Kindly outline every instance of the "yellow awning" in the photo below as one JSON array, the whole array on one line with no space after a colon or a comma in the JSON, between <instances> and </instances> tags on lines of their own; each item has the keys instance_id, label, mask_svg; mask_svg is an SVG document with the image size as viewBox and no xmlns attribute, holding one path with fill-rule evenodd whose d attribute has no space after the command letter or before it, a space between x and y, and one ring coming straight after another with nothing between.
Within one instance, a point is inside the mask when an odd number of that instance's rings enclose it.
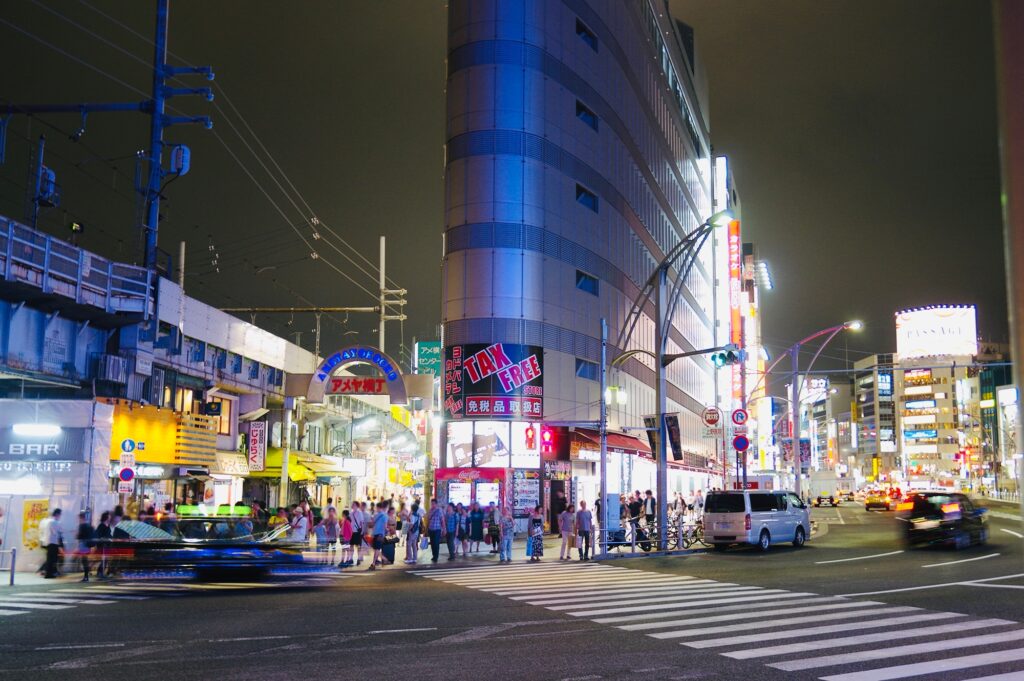
<instances>
[{"instance_id":1,"label":"yellow awning","mask_svg":"<svg viewBox=\"0 0 1024 681\"><path fill-rule=\"evenodd\" d=\"M249 472L250 477L271 478L280 477L283 457L283 452L281 448L267 447L265 470ZM301 462L299 453L291 452L289 457L288 476L291 481L298 482L316 479L316 473Z\"/></svg>"},{"instance_id":2,"label":"yellow awning","mask_svg":"<svg viewBox=\"0 0 1024 681\"><path fill-rule=\"evenodd\" d=\"M298 454L298 460L306 467L320 475L346 475L348 472L343 469L340 463L318 455L302 452Z\"/></svg>"}]
</instances>

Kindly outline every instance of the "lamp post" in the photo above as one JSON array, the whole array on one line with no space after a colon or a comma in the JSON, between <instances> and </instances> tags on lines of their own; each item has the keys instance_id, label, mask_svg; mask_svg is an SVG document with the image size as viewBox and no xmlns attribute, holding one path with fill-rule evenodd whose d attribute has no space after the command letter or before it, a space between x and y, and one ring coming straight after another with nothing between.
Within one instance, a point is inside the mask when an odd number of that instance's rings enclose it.
<instances>
[{"instance_id":1,"label":"lamp post","mask_svg":"<svg viewBox=\"0 0 1024 681\"><path fill-rule=\"evenodd\" d=\"M679 357L700 354L716 350L711 349L669 356L667 363L665 353L668 337L668 328L688 274L696 259L697 254L713 230L718 227L727 225L734 217L730 209L715 213L668 251L647 281L635 300L619 335L617 345L621 349L625 349L634 329L643 315L644 305L653 298L655 313L655 351L645 353L654 357L657 372L656 393L657 434L657 473L658 523L664 523L667 515L667 427L665 421L665 413L667 404L666 365ZM667 296L668 271L681 259L679 274ZM667 548L667 532L660 532L660 548ZM602 431L602 452L606 452L606 426Z\"/></svg>"},{"instance_id":2,"label":"lamp post","mask_svg":"<svg viewBox=\"0 0 1024 681\"><path fill-rule=\"evenodd\" d=\"M802 476L802 458L799 439L799 409L801 387L799 377L799 352L802 345L822 336L828 335L826 339L822 342L808 366L807 373L809 373L816 360L826 345L839 333L845 330L858 331L864 327L861 321L853 320L818 331L799 341L790 347L788 352L791 358L791 380L790 391L791 395L789 411L790 434L795 467L795 486L794 490L798 497L801 496Z\"/></svg>"}]
</instances>

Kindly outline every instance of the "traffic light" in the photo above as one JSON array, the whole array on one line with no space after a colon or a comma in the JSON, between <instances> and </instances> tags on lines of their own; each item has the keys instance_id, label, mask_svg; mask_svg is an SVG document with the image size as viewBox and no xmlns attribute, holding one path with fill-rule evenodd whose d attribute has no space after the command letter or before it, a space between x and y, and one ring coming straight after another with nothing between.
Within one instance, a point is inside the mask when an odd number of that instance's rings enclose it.
<instances>
[{"instance_id":1,"label":"traffic light","mask_svg":"<svg viewBox=\"0 0 1024 681\"><path fill-rule=\"evenodd\" d=\"M528 425L525 430L525 445L528 450L534 450L536 446L536 435L534 427L532 425Z\"/></svg>"},{"instance_id":2,"label":"traffic light","mask_svg":"<svg viewBox=\"0 0 1024 681\"><path fill-rule=\"evenodd\" d=\"M711 354L711 362L717 368L740 363L745 357L745 352L741 350L734 344L724 346L722 350Z\"/></svg>"},{"instance_id":3,"label":"traffic light","mask_svg":"<svg viewBox=\"0 0 1024 681\"><path fill-rule=\"evenodd\" d=\"M553 432L551 428L547 426L541 426L541 438L542 454L549 454L553 452Z\"/></svg>"}]
</instances>

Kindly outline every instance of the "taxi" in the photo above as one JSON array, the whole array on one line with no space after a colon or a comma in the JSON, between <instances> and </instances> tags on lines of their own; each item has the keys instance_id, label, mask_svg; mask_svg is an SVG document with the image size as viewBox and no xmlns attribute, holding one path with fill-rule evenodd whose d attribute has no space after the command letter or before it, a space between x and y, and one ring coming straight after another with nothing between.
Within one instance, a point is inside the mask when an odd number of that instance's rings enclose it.
<instances>
[{"instance_id":1,"label":"taxi","mask_svg":"<svg viewBox=\"0 0 1024 681\"><path fill-rule=\"evenodd\" d=\"M879 509L887 511L892 510L894 502L886 492L881 490L869 490L865 497L864 504L865 511L869 511L873 509Z\"/></svg>"}]
</instances>

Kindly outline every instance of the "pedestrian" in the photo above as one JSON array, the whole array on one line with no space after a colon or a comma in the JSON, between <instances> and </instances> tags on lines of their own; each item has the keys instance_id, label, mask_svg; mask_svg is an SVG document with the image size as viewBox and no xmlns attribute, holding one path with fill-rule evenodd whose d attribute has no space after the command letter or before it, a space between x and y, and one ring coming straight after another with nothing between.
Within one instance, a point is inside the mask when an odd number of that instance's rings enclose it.
<instances>
[{"instance_id":1,"label":"pedestrian","mask_svg":"<svg viewBox=\"0 0 1024 681\"><path fill-rule=\"evenodd\" d=\"M361 508L360 502L354 501L351 508L350 517L352 527L352 531L350 543L356 566L362 564L362 553L363 537L365 526L365 520Z\"/></svg>"},{"instance_id":2,"label":"pedestrian","mask_svg":"<svg viewBox=\"0 0 1024 681\"><path fill-rule=\"evenodd\" d=\"M511 563L511 555L512 547L515 531L515 522L510 508L506 506L501 515L499 523L500 535L500 543L499 562Z\"/></svg>"},{"instance_id":3,"label":"pedestrian","mask_svg":"<svg viewBox=\"0 0 1024 681\"><path fill-rule=\"evenodd\" d=\"M392 506L389 505L387 509L387 515L386 536L391 537L396 535L398 530L398 519L396 513L396 509Z\"/></svg>"},{"instance_id":4,"label":"pedestrian","mask_svg":"<svg viewBox=\"0 0 1024 681\"><path fill-rule=\"evenodd\" d=\"M486 518L487 522L487 532L491 545L491 554L499 553L499 548L501 532L500 530L501 516L500 511L492 501L488 507Z\"/></svg>"},{"instance_id":5,"label":"pedestrian","mask_svg":"<svg viewBox=\"0 0 1024 681\"><path fill-rule=\"evenodd\" d=\"M110 512L105 511L100 515L100 520L95 529L94 536L94 542L98 545L99 561L99 565L96 572L97 579L106 579L109 573L107 562L107 558L109 546L108 542L111 538L110 517Z\"/></svg>"},{"instance_id":6,"label":"pedestrian","mask_svg":"<svg viewBox=\"0 0 1024 681\"><path fill-rule=\"evenodd\" d=\"M90 566L89 559L92 548L94 531L87 519L87 513L83 511L78 514L79 524L76 534L76 551L80 561L83 573L82 582L88 582L90 574Z\"/></svg>"},{"instance_id":7,"label":"pedestrian","mask_svg":"<svg viewBox=\"0 0 1024 681\"><path fill-rule=\"evenodd\" d=\"M387 529L389 514L389 505L387 501L380 501L377 506L377 510L372 521L372 538L373 556L368 570L372 571L376 569L378 565L383 566L383 559L382 552Z\"/></svg>"},{"instance_id":8,"label":"pedestrian","mask_svg":"<svg viewBox=\"0 0 1024 681\"><path fill-rule=\"evenodd\" d=\"M449 555L448 560L451 561L455 559L456 555L456 543L458 539L459 513L454 503L449 502L445 518L445 533L446 543Z\"/></svg>"},{"instance_id":9,"label":"pedestrian","mask_svg":"<svg viewBox=\"0 0 1024 681\"><path fill-rule=\"evenodd\" d=\"M645 497L643 500L643 511L646 525L649 531L653 530L657 511L657 502L652 491L648 489L645 493Z\"/></svg>"},{"instance_id":10,"label":"pedestrian","mask_svg":"<svg viewBox=\"0 0 1024 681\"><path fill-rule=\"evenodd\" d=\"M340 522L340 538L342 545L340 567L348 567L353 564L352 555L352 538L354 533L351 518L350 511L346 509L342 511L342 518Z\"/></svg>"},{"instance_id":11,"label":"pedestrian","mask_svg":"<svg viewBox=\"0 0 1024 681\"><path fill-rule=\"evenodd\" d=\"M314 515L309 504L308 500L304 500L298 505L306 519L306 525L311 531L314 526Z\"/></svg>"},{"instance_id":12,"label":"pedestrian","mask_svg":"<svg viewBox=\"0 0 1024 681\"><path fill-rule=\"evenodd\" d=\"M41 532L41 540L46 550L46 560L44 564L44 577L48 579L56 578L58 574L60 551L63 546L63 538L60 523L62 510L58 508L53 511L48 523L40 524Z\"/></svg>"},{"instance_id":13,"label":"pedestrian","mask_svg":"<svg viewBox=\"0 0 1024 681\"><path fill-rule=\"evenodd\" d=\"M484 522L485 514L477 502L473 502L469 514L469 537L471 546L470 550L475 553L480 550L480 543L484 541Z\"/></svg>"},{"instance_id":14,"label":"pedestrian","mask_svg":"<svg viewBox=\"0 0 1024 681\"><path fill-rule=\"evenodd\" d=\"M419 503L414 501L411 507L406 511L407 515L405 522L406 556L405 562L408 564L414 564L418 562L418 556L421 528L421 520L422 516L420 510Z\"/></svg>"},{"instance_id":15,"label":"pedestrian","mask_svg":"<svg viewBox=\"0 0 1024 681\"><path fill-rule=\"evenodd\" d=\"M288 516L288 511L286 506L282 505L277 508L274 516L269 519L268 526L268 530L274 530L280 527L290 525L290 520Z\"/></svg>"},{"instance_id":16,"label":"pedestrian","mask_svg":"<svg viewBox=\"0 0 1024 681\"><path fill-rule=\"evenodd\" d=\"M446 525L444 513L438 504L436 498L432 498L430 502L430 508L427 517L427 529L431 551L431 562L436 564L439 560L440 544L442 537L446 535Z\"/></svg>"},{"instance_id":17,"label":"pedestrian","mask_svg":"<svg viewBox=\"0 0 1024 681\"><path fill-rule=\"evenodd\" d=\"M324 551L327 555L325 556L327 564L333 564L336 557L337 547L340 535L340 522L337 515L336 507L333 504L327 507L327 514L318 525L323 528L326 546Z\"/></svg>"},{"instance_id":18,"label":"pedestrian","mask_svg":"<svg viewBox=\"0 0 1024 681\"><path fill-rule=\"evenodd\" d=\"M570 504L557 516L559 532L562 539L559 560L571 560L571 553L572 549L575 545L575 514L573 506Z\"/></svg>"},{"instance_id":19,"label":"pedestrian","mask_svg":"<svg viewBox=\"0 0 1024 681\"><path fill-rule=\"evenodd\" d=\"M529 519L529 533L528 540L530 543L530 562L540 562L543 555L544 546L543 545L543 523L542 506L536 505Z\"/></svg>"},{"instance_id":20,"label":"pedestrian","mask_svg":"<svg viewBox=\"0 0 1024 681\"><path fill-rule=\"evenodd\" d=\"M458 537L462 550L462 555L464 558L468 557L468 552L470 545L470 520L468 508L463 507L460 503L458 507L459 512L458 521Z\"/></svg>"},{"instance_id":21,"label":"pedestrian","mask_svg":"<svg viewBox=\"0 0 1024 681\"><path fill-rule=\"evenodd\" d=\"M591 549L591 540L594 527L592 514L587 508L586 501L581 500L579 510L576 514L575 523L577 533L579 537L577 547L580 561L588 561Z\"/></svg>"},{"instance_id":22,"label":"pedestrian","mask_svg":"<svg viewBox=\"0 0 1024 681\"><path fill-rule=\"evenodd\" d=\"M407 539L408 529L411 513L411 509L402 500L399 504L397 528L396 528L400 536L404 541ZM406 560L408 560L409 551L407 541L406 544L406 550L407 556Z\"/></svg>"},{"instance_id":23,"label":"pedestrian","mask_svg":"<svg viewBox=\"0 0 1024 681\"><path fill-rule=\"evenodd\" d=\"M289 539L294 542L308 544L308 538L310 529L307 517L300 505L293 505L292 510L292 516L289 533Z\"/></svg>"}]
</instances>

